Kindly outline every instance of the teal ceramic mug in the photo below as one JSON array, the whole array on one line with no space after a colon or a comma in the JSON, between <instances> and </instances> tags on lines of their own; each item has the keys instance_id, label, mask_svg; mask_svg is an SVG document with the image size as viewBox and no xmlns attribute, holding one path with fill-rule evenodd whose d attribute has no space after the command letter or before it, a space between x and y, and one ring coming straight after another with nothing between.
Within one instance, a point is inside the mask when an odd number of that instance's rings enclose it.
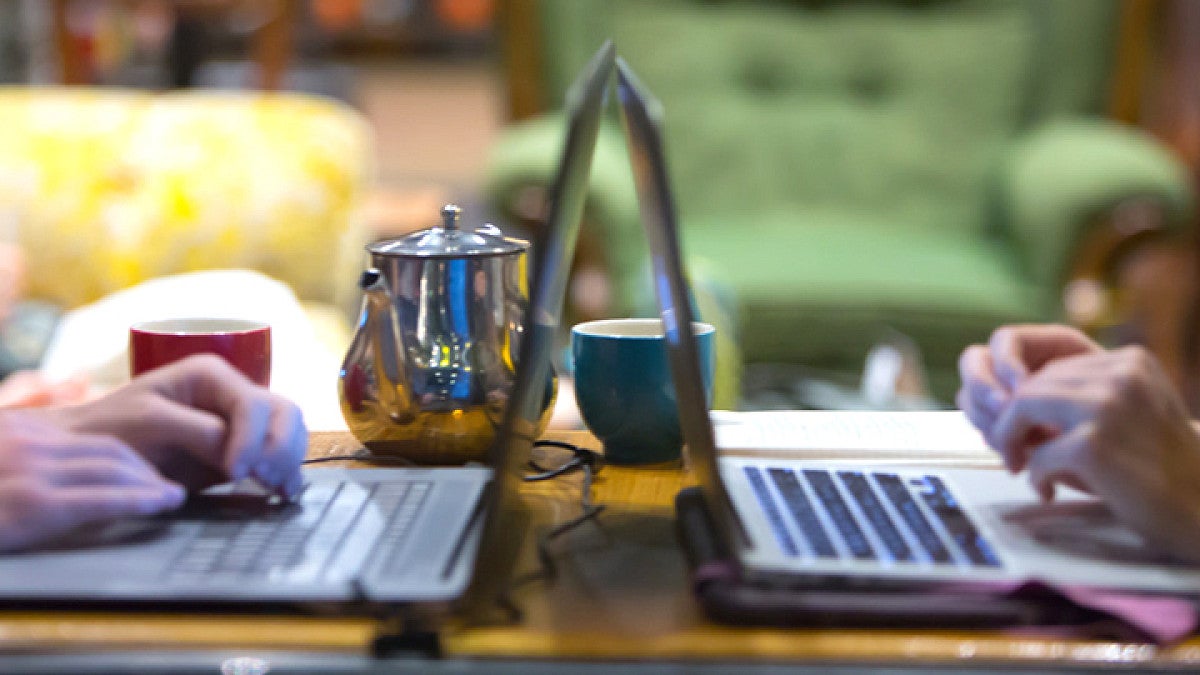
<instances>
[{"instance_id":1,"label":"teal ceramic mug","mask_svg":"<svg viewBox=\"0 0 1200 675\"><path fill-rule=\"evenodd\" d=\"M679 459L683 442L679 423L676 399L661 322L657 319L614 319L581 323L572 328L572 348L575 394L580 412L588 428L604 445L606 461L617 464L639 464L669 461ZM694 333L697 340L707 401L711 406L714 365L714 328L708 324L694 323Z\"/></svg>"}]
</instances>

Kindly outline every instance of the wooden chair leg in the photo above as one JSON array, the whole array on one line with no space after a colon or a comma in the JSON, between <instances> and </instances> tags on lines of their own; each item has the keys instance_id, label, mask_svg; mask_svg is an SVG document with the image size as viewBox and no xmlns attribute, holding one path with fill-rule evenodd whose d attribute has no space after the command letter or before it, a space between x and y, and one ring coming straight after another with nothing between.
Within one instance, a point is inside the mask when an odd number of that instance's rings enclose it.
<instances>
[{"instance_id":1,"label":"wooden chair leg","mask_svg":"<svg viewBox=\"0 0 1200 675\"><path fill-rule=\"evenodd\" d=\"M70 0L53 0L51 11L52 30L58 58L60 82L67 85L80 85L88 83L89 77L89 68L78 41L71 32L68 19L71 4Z\"/></svg>"},{"instance_id":2,"label":"wooden chair leg","mask_svg":"<svg viewBox=\"0 0 1200 675\"><path fill-rule=\"evenodd\" d=\"M285 76L292 57L293 28L298 14L297 0L273 0L270 10L270 17L257 31L252 49L254 61L257 65L258 88L268 91L280 90L283 86Z\"/></svg>"}]
</instances>

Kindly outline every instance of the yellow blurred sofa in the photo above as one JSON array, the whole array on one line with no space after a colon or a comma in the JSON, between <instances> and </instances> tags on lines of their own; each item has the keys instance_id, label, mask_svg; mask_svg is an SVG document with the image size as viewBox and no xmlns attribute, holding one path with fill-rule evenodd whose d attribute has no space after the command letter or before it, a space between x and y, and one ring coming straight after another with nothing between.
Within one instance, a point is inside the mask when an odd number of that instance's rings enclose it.
<instances>
[{"instance_id":1,"label":"yellow blurred sofa","mask_svg":"<svg viewBox=\"0 0 1200 675\"><path fill-rule=\"evenodd\" d=\"M0 238L16 239L24 248L28 267L27 296L69 309L156 276L214 268L250 268L286 282L304 303L335 303L352 288L365 237L357 211L372 169L370 130L362 115L340 102L293 93L198 91L162 93L115 89L58 87L0 87Z\"/></svg>"},{"instance_id":2,"label":"yellow blurred sofa","mask_svg":"<svg viewBox=\"0 0 1200 675\"><path fill-rule=\"evenodd\" d=\"M362 196L373 174L371 131L363 115L341 102L300 94L208 90L164 93L106 88L60 87L0 87L0 242L17 242L23 250L27 269L24 296L38 311L20 312L0 327L0 373L36 365L54 324L46 316L85 305L111 293L160 276L210 269L239 268L254 270L286 283L307 308L317 330L331 346L348 336L346 311L357 295L354 282L361 267L366 234L360 216Z\"/></svg>"}]
</instances>

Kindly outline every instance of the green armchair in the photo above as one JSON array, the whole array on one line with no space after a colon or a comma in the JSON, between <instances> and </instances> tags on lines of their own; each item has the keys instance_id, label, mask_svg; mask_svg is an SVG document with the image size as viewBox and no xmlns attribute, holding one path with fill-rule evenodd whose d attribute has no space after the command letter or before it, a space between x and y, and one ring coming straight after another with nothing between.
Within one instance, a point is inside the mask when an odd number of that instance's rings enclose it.
<instances>
[{"instance_id":1,"label":"green armchair","mask_svg":"<svg viewBox=\"0 0 1200 675\"><path fill-rule=\"evenodd\" d=\"M594 47L607 36L665 104L667 152L682 222L684 252L714 285L732 290L741 353L746 362L787 362L856 376L870 347L891 329L910 336L921 349L934 393L947 401L958 383L954 367L960 350L1004 323L1064 319L1063 288L1080 267L1080 252L1110 211L1130 201L1153 205L1159 230L1180 232L1191 223L1193 196L1184 166L1144 133L1103 119L1118 14L1115 0L936 0L868 3L831 0L544 0L536 5L536 25L520 38L537 43L544 100L560 101L563 89ZM600 135L585 219L610 280L608 314L645 311L645 249L623 141L615 122ZM486 189L495 210L515 219L530 217L530 196L545 186L556 159L562 120L549 113L516 124L494 145ZM1101 277L1114 264L1107 252L1092 270Z\"/></svg>"}]
</instances>

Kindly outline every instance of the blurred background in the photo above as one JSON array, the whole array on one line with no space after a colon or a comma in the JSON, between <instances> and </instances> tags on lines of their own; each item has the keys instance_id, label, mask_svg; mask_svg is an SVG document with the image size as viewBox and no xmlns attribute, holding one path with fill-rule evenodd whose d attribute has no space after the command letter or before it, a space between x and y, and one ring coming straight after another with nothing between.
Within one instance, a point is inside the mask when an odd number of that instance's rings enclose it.
<instances>
[{"instance_id":1,"label":"blurred background","mask_svg":"<svg viewBox=\"0 0 1200 675\"><path fill-rule=\"evenodd\" d=\"M1196 196L1200 141L1200 3L1171 0L0 0L0 117L0 234L10 249L2 261L12 299L0 340L0 366L9 371L39 367L59 316L158 275L226 267L249 267L290 285L333 353L342 348L356 304L362 244L432 226L443 202L459 203L469 224L491 220L507 231L536 235L557 156L564 90L588 55L608 36L665 104L667 146L698 308L721 332L718 407L942 407L952 404L957 353L1004 322L1065 320L1109 344L1142 343L1156 352L1193 406L1200 406L1200 316L1196 299ZM569 300L569 321L654 312L620 128L614 116L602 131Z\"/></svg>"}]
</instances>

